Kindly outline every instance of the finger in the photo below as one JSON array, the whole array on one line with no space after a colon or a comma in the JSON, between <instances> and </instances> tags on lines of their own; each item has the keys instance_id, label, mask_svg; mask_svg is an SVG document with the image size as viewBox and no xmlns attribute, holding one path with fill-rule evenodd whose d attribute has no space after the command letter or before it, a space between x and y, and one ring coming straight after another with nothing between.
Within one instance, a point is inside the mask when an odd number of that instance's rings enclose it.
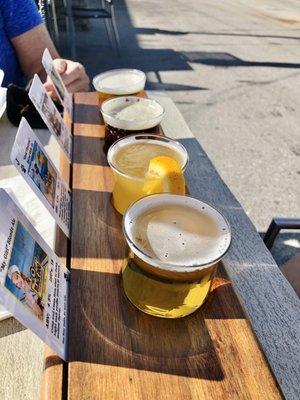
<instances>
[{"instance_id":1,"label":"finger","mask_svg":"<svg viewBox=\"0 0 300 400\"><path fill-rule=\"evenodd\" d=\"M47 91L47 92L53 100L58 100L58 98L57 94L54 90L52 91Z\"/></svg>"},{"instance_id":2,"label":"finger","mask_svg":"<svg viewBox=\"0 0 300 400\"><path fill-rule=\"evenodd\" d=\"M67 85L68 85L80 78L80 77L85 75L84 67L80 64L71 62L73 63L69 63L66 70L61 76L66 86Z\"/></svg>"},{"instance_id":3,"label":"finger","mask_svg":"<svg viewBox=\"0 0 300 400\"><path fill-rule=\"evenodd\" d=\"M80 92L85 92L89 90L89 80L87 79L77 79L77 80L73 82L67 86L67 90L71 93Z\"/></svg>"},{"instance_id":4,"label":"finger","mask_svg":"<svg viewBox=\"0 0 300 400\"><path fill-rule=\"evenodd\" d=\"M53 90L53 86L52 82L47 80L43 85L46 91L48 92L52 90Z\"/></svg>"},{"instance_id":5,"label":"finger","mask_svg":"<svg viewBox=\"0 0 300 400\"><path fill-rule=\"evenodd\" d=\"M43 85L46 91L50 96L50 97L54 99L58 99L58 97L55 89L52 83L48 82L44 83Z\"/></svg>"},{"instance_id":6,"label":"finger","mask_svg":"<svg viewBox=\"0 0 300 400\"><path fill-rule=\"evenodd\" d=\"M66 72L68 66L66 61L63 59L55 59L54 61L53 59L53 64L57 72L61 75Z\"/></svg>"}]
</instances>

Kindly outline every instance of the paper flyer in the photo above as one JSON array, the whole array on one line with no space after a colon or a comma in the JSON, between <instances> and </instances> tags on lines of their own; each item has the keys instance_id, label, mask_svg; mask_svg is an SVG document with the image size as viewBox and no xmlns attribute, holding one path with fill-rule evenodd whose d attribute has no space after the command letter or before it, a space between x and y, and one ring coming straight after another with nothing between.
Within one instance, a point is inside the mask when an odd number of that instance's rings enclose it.
<instances>
[{"instance_id":1,"label":"paper flyer","mask_svg":"<svg viewBox=\"0 0 300 400\"><path fill-rule=\"evenodd\" d=\"M49 211L65 234L70 238L71 199L71 192L68 186L62 178L59 172L54 166L42 145L29 125L25 118L22 117L12 149L11 156L11 160L20 173L44 205Z\"/></svg>"},{"instance_id":2,"label":"paper flyer","mask_svg":"<svg viewBox=\"0 0 300 400\"><path fill-rule=\"evenodd\" d=\"M70 274L56 255L37 232L4 189L0 189L0 303L17 319L25 326L35 333L63 359L67 360L68 314L69 284Z\"/></svg>"},{"instance_id":3,"label":"paper flyer","mask_svg":"<svg viewBox=\"0 0 300 400\"><path fill-rule=\"evenodd\" d=\"M37 110L50 131L55 137L59 144L66 154L70 162L72 161L72 137L70 132L64 122L59 112L56 107L51 98L46 91L39 77L35 74L34 78L30 87L29 96L34 105Z\"/></svg>"},{"instance_id":4,"label":"paper flyer","mask_svg":"<svg viewBox=\"0 0 300 400\"><path fill-rule=\"evenodd\" d=\"M42 59L42 63L44 67L46 72L52 81L54 87L58 95L59 99L66 109L71 119L72 119L73 115L72 110L73 105L71 96L67 90L59 74L56 70L53 64L53 60L47 47L44 51Z\"/></svg>"},{"instance_id":5,"label":"paper flyer","mask_svg":"<svg viewBox=\"0 0 300 400\"><path fill-rule=\"evenodd\" d=\"M0 69L0 85L1 87L4 77L4 73L2 69Z\"/></svg>"}]
</instances>

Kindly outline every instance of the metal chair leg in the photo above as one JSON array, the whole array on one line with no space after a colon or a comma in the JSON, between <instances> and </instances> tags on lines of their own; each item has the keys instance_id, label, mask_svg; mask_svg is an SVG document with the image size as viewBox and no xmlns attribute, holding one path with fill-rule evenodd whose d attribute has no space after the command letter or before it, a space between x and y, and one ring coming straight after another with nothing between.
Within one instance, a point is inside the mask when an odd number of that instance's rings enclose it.
<instances>
[{"instance_id":1,"label":"metal chair leg","mask_svg":"<svg viewBox=\"0 0 300 400\"><path fill-rule=\"evenodd\" d=\"M75 38L75 28L73 16L72 7L72 0L66 0L66 9L67 15L66 19L67 25L67 32L69 44L69 48L71 56L72 59L76 59L76 55Z\"/></svg>"},{"instance_id":2,"label":"metal chair leg","mask_svg":"<svg viewBox=\"0 0 300 400\"><path fill-rule=\"evenodd\" d=\"M56 43L59 43L59 32L57 18L55 2L55 0L52 0L51 2L52 14L54 30L55 39Z\"/></svg>"},{"instance_id":3,"label":"metal chair leg","mask_svg":"<svg viewBox=\"0 0 300 400\"><path fill-rule=\"evenodd\" d=\"M120 40L118 31L116 22L115 17L114 7L112 3L111 6L111 8L112 24L115 38L117 50L118 55L120 56Z\"/></svg>"},{"instance_id":4,"label":"metal chair leg","mask_svg":"<svg viewBox=\"0 0 300 400\"><path fill-rule=\"evenodd\" d=\"M114 43L112 35L111 27L107 18L104 18L104 21L107 35L109 43L112 48L114 47ZM105 0L101 0L102 8L107 11L107 1Z\"/></svg>"},{"instance_id":5,"label":"metal chair leg","mask_svg":"<svg viewBox=\"0 0 300 400\"><path fill-rule=\"evenodd\" d=\"M264 238L264 242L266 246L269 250L271 249L277 236L281 229L290 229L288 230L296 229L300 229L300 218L285 218L275 217L271 222L271 223L265 234Z\"/></svg>"},{"instance_id":6,"label":"metal chair leg","mask_svg":"<svg viewBox=\"0 0 300 400\"><path fill-rule=\"evenodd\" d=\"M104 20L106 31L110 45L113 49L114 45L114 41L113 40L111 28L107 18L104 19Z\"/></svg>"}]
</instances>

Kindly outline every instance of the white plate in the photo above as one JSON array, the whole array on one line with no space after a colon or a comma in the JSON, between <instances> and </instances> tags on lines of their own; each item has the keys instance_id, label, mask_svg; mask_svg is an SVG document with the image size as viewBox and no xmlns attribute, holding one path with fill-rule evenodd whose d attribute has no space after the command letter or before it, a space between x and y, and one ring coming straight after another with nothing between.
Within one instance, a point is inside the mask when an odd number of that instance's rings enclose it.
<instances>
[{"instance_id":1,"label":"white plate","mask_svg":"<svg viewBox=\"0 0 300 400\"><path fill-rule=\"evenodd\" d=\"M5 88L0 87L0 120L3 114L6 109L6 93L7 89Z\"/></svg>"}]
</instances>

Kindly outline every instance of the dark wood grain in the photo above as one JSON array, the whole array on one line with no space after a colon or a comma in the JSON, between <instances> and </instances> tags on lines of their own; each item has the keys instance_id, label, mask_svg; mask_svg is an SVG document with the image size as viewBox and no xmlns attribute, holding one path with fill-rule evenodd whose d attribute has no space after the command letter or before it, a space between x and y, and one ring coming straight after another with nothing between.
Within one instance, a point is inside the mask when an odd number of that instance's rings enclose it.
<instances>
[{"instance_id":1,"label":"dark wood grain","mask_svg":"<svg viewBox=\"0 0 300 400\"><path fill-rule=\"evenodd\" d=\"M68 368L68 399L193 399L276 399L281 397L275 381L226 274L222 266L214 283L213 293L201 310L186 318L172 321L155 318L140 312L127 301L121 289L120 273L127 251L121 231L121 217L111 205L112 174L101 154L104 134L103 126L99 126L99 104L97 94L75 94L75 116L74 133L75 149L73 171L73 217L71 266L72 272L69 339L70 360ZM197 188L206 173L207 164L201 165L205 156L202 152L195 172L196 163L195 143L189 142L188 150L192 161L192 167L187 174L190 193L198 195L193 186ZM231 206L235 214L235 202L221 194L220 202ZM236 265L241 254L231 261ZM206 186L214 186L214 181L206 182Z\"/></svg>"}]
</instances>

